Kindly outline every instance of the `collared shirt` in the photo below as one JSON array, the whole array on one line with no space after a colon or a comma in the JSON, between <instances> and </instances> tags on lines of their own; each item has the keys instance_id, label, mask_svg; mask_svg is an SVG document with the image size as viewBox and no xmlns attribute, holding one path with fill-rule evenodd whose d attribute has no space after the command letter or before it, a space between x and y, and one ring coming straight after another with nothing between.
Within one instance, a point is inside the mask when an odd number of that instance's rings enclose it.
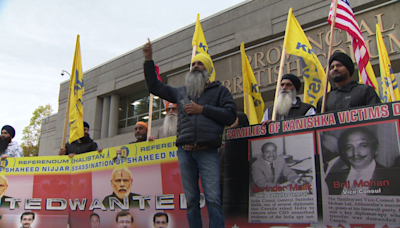
<instances>
[{"instance_id":1,"label":"collared shirt","mask_svg":"<svg viewBox=\"0 0 400 228\"><path fill-rule=\"evenodd\" d=\"M375 160L373 160L367 167L360 172L356 170L352 167L351 168L347 178L347 181L349 181L351 187L354 187L354 181L360 182L360 180L363 180L363 182L368 182L371 180L374 173L375 172L376 164ZM359 190L360 188L364 189L368 189L370 187L363 187L365 188L360 187Z\"/></svg>"},{"instance_id":2,"label":"collared shirt","mask_svg":"<svg viewBox=\"0 0 400 228\"><path fill-rule=\"evenodd\" d=\"M313 107L309 109L305 115L306 116L315 115L316 113L314 108ZM268 115L269 107L265 112L263 117L262 122L265 121L269 120ZM292 103L293 103L293 105L297 104L297 99L294 99ZM283 115L282 117L282 121L284 119Z\"/></svg>"},{"instance_id":3,"label":"collared shirt","mask_svg":"<svg viewBox=\"0 0 400 228\"><path fill-rule=\"evenodd\" d=\"M11 141L8 145L8 146L3 155L7 155L9 157L24 157L22 148L20 147L16 141Z\"/></svg>"}]
</instances>

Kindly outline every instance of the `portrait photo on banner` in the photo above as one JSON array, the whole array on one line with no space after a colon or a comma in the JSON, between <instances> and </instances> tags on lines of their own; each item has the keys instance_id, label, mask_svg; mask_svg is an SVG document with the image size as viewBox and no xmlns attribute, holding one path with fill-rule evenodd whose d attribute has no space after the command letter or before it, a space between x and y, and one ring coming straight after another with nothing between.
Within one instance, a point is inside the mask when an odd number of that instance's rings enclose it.
<instances>
[{"instance_id":1,"label":"portrait photo on banner","mask_svg":"<svg viewBox=\"0 0 400 228\"><path fill-rule=\"evenodd\" d=\"M314 133L304 133L300 134L294 134L287 136L272 137L250 140L250 154L249 159L250 177L249 182L250 186L250 196L254 196L254 193L266 191L276 191L268 188L279 186L288 188L281 188L286 191L290 191L290 186L295 186L295 184L309 184L313 186L311 189L315 189L315 169L314 156L315 152ZM307 194L314 194L312 190Z\"/></svg>"},{"instance_id":2,"label":"portrait photo on banner","mask_svg":"<svg viewBox=\"0 0 400 228\"><path fill-rule=\"evenodd\" d=\"M92 192L93 198L99 198L106 209L106 211L95 209L94 212L98 214L106 224L104 225L111 226L114 222L118 212L122 210L117 204L124 205L124 199L126 196L129 207L130 216L134 217L134 224L138 227L146 227L152 224L152 216L156 213L155 204L155 195L163 194L160 165L154 165L134 167L129 167L125 165L116 165L113 169L92 173ZM140 204L138 200L134 200L134 197L141 197L148 197L140 209Z\"/></svg>"},{"instance_id":3,"label":"portrait photo on banner","mask_svg":"<svg viewBox=\"0 0 400 228\"><path fill-rule=\"evenodd\" d=\"M336 195L356 195L360 196L371 195L377 195L398 196L400 195L398 178L400 174L399 126L397 120L376 123L362 124L317 131L318 145L320 155L322 185L323 194Z\"/></svg>"}]
</instances>

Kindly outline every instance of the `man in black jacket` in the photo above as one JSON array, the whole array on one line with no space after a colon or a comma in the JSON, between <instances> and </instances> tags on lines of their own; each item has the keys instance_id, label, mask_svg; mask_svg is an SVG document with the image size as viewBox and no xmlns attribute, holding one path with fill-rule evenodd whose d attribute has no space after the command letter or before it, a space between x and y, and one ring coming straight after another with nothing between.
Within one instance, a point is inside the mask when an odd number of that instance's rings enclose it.
<instances>
[{"instance_id":1,"label":"man in black jacket","mask_svg":"<svg viewBox=\"0 0 400 228\"><path fill-rule=\"evenodd\" d=\"M176 144L178 148L178 160L180 169L183 188L185 194L187 205L187 215L190 227L202 227L202 223L199 204L200 198L200 193L198 184L199 174L200 174L210 221L210 227L217 228L224 228L224 215L220 200L219 161L218 149L221 145L223 131L225 126L230 126L236 121L236 106L232 96L228 90L218 82L210 82L209 77L213 70L210 58L204 54L198 54L193 58L191 70L185 80L185 86L175 88L164 84L157 80L154 63L152 59L152 50L150 42L144 46L143 51L145 59L144 68L144 72L147 85L150 92L170 102L177 104L178 112L178 130Z\"/></svg>"},{"instance_id":2,"label":"man in black jacket","mask_svg":"<svg viewBox=\"0 0 400 228\"><path fill-rule=\"evenodd\" d=\"M288 118L293 118L299 116L306 116L315 114L315 109L312 105L305 103L301 102L301 98L297 97L297 93L301 87L301 83L298 77L292 74L286 74L282 77L281 84L281 89L278 96L276 104L277 114L277 120ZM262 120L261 124L268 124L272 121L273 105L266 110Z\"/></svg>"},{"instance_id":3,"label":"man in black jacket","mask_svg":"<svg viewBox=\"0 0 400 228\"><path fill-rule=\"evenodd\" d=\"M329 64L330 76L334 82L335 86L332 86L332 90L327 94L325 112L351 108L355 107L381 103L380 99L372 86L361 84L355 81L352 81L351 78L354 72L354 66L353 62L349 56L344 53L340 52L336 52L331 56L329 60ZM317 112L320 113L322 105L322 97L318 100L317 108Z\"/></svg>"},{"instance_id":4,"label":"man in black jacket","mask_svg":"<svg viewBox=\"0 0 400 228\"><path fill-rule=\"evenodd\" d=\"M98 150L98 146L96 142L95 142L90 138L89 131L89 124L86 122L84 122L84 137L81 138L75 141L70 144L66 142L65 150L64 148L60 148L59 155L69 155L69 157L71 157L75 155ZM98 151L101 152L101 150Z\"/></svg>"}]
</instances>

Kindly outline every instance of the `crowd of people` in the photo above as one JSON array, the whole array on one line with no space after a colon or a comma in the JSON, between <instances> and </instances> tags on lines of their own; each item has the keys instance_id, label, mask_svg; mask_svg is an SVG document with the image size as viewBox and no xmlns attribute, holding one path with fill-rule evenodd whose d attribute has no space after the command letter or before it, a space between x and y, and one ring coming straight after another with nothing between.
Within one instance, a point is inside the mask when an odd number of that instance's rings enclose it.
<instances>
[{"instance_id":1,"label":"crowd of people","mask_svg":"<svg viewBox=\"0 0 400 228\"><path fill-rule=\"evenodd\" d=\"M142 121L137 122L134 128L136 140L130 143L149 141L176 135L176 144L182 184L187 204L187 218L191 228L202 227L202 222L199 204L200 197L199 178L201 177L211 227L224 227L224 213L221 202L221 187L222 187L224 151L222 141L223 132L226 127L241 127L249 125L246 115L237 111L235 102L230 92L218 81L210 82L209 77L213 69L209 57L204 54L198 53L191 62L191 70L186 76L184 85L180 87L172 87L157 80L154 61L152 59L152 47L150 41L143 47L145 80L149 92L166 100L166 113L163 126L159 128L155 137L147 137L148 125ZM329 61L329 74L334 83L331 90L327 95L325 111L334 111L373 104L382 102L372 87L350 80L354 70L354 64L350 57L343 53L339 52L332 55ZM276 108L277 120L312 115L321 112L322 100L318 101L317 107L302 102L297 95L301 86L301 82L298 77L292 74L285 74L279 84L280 90L275 107L268 107L260 124L265 125L271 124L273 109ZM281 174L286 180L293 181L298 179L298 175L286 165L284 159L277 154L277 146L273 143L266 143L261 147L262 156L252 164L252 172L255 183L258 187L279 183ZM101 152L96 142L91 139L89 133L89 124L84 121L84 137L66 145L59 150L59 155L67 155L71 157L75 155L97 150ZM16 134L13 127L7 125L2 128L0 143L1 160L10 157L23 157L22 149L12 140ZM126 196L131 196L130 187L132 176L128 169L120 169L113 172L111 181L114 191L113 195L121 201ZM127 212L120 212L115 219L119 227L128 227L135 219ZM355 168L361 162L354 162L348 153L342 153L343 160ZM154 224L159 223L157 218L163 218L164 223L168 223L168 216L163 214L154 217ZM101 221L97 214L91 214L91 223L97 224ZM103 204L107 204L109 200L105 198ZM374 163L376 168L381 166ZM350 168L345 172L352 172Z\"/></svg>"}]
</instances>

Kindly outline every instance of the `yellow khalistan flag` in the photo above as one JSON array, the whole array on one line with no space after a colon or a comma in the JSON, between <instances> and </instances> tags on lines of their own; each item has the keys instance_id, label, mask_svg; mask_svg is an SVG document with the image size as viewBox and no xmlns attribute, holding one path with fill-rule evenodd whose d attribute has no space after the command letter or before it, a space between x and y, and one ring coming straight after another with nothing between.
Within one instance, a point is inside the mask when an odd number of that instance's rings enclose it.
<instances>
[{"instance_id":1,"label":"yellow khalistan flag","mask_svg":"<svg viewBox=\"0 0 400 228\"><path fill-rule=\"evenodd\" d=\"M192 41L192 47L194 46L198 47L196 48L196 52L203 53L207 55L210 59L212 68L210 73L209 71L210 77L209 79L211 82L215 80L215 70L214 65L212 61L211 57L209 53L209 49L202 29L199 17L200 17L198 13L196 23L195 30Z\"/></svg>"},{"instance_id":2,"label":"yellow khalistan flag","mask_svg":"<svg viewBox=\"0 0 400 228\"><path fill-rule=\"evenodd\" d=\"M375 88L374 89L377 95L379 96L379 89L376 78L375 74L371 65L370 62L370 60L365 68L366 71L368 76L370 79ZM359 77L359 82L360 84L364 84L361 76L359 70L357 70ZM383 101L382 97L381 100L382 101Z\"/></svg>"},{"instance_id":3,"label":"yellow khalistan flag","mask_svg":"<svg viewBox=\"0 0 400 228\"><path fill-rule=\"evenodd\" d=\"M84 85L82 68L81 61L81 56L79 40L79 36L78 34L76 45L74 59L72 69L72 73L70 81L70 96L69 119L70 130L69 137L69 144L76 140L84 136L83 117L83 104L82 97L84 93Z\"/></svg>"},{"instance_id":4,"label":"yellow khalistan flag","mask_svg":"<svg viewBox=\"0 0 400 228\"><path fill-rule=\"evenodd\" d=\"M243 88L244 104L244 108L245 112L248 117L250 125L259 124L263 118L264 102L260 93L259 88L247 56L245 52L244 44L242 41L240 49L241 50L242 68Z\"/></svg>"},{"instance_id":5,"label":"yellow khalistan flag","mask_svg":"<svg viewBox=\"0 0 400 228\"><path fill-rule=\"evenodd\" d=\"M392 69L390 60L389 59L388 55L387 50L383 41L382 35L381 33L379 24L376 24L376 33L377 43L379 54L379 61L381 78L382 82L382 86L383 102L387 102L398 101L400 100L400 93L398 88L398 84ZM394 97L393 99L392 95L391 90L392 90ZM392 87L391 89L390 81L391 81Z\"/></svg>"},{"instance_id":6,"label":"yellow khalistan flag","mask_svg":"<svg viewBox=\"0 0 400 228\"><path fill-rule=\"evenodd\" d=\"M292 13L292 8L290 8L288 15L287 23L283 47L286 48L286 52L289 54L295 55L300 57L300 62L302 67L302 71L304 82L304 103L309 103L315 107L320 97L322 97L324 92L325 79L325 75L324 70L321 64L313 50L302 28Z\"/></svg>"}]
</instances>

